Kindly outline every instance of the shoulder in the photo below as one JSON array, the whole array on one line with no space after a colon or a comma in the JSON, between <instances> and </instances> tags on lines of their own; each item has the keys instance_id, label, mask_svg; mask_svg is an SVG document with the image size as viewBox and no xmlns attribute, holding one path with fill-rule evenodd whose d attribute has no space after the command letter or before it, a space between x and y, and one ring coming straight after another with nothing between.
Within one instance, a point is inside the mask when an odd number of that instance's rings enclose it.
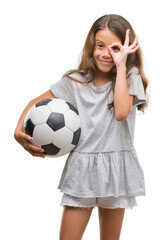
<instances>
[{"instance_id":1,"label":"shoulder","mask_svg":"<svg viewBox=\"0 0 162 240\"><path fill-rule=\"evenodd\" d=\"M128 78L132 75L138 75L139 73L139 69L136 67L134 66L130 69L129 70L127 73L127 78Z\"/></svg>"},{"instance_id":2,"label":"shoulder","mask_svg":"<svg viewBox=\"0 0 162 240\"><path fill-rule=\"evenodd\" d=\"M87 75L85 74L83 74L78 71L70 71L66 73L62 76L61 81L62 85L66 86L69 89L74 93L76 94L82 90L89 87L89 82L87 78Z\"/></svg>"},{"instance_id":3,"label":"shoulder","mask_svg":"<svg viewBox=\"0 0 162 240\"><path fill-rule=\"evenodd\" d=\"M132 81L132 84L136 82L137 83L142 82L142 80L140 72L138 68L136 67L132 67L127 73L127 82L130 84Z\"/></svg>"},{"instance_id":4,"label":"shoulder","mask_svg":"<svg viewBox=\"0 0 162 240\"><path fill-rule=\"evenodd\" d=\"M63 78L67 80L65 81L69 81L73 80L73 82L78 83L87 83L89 78L89 76L86 72L82 70L77 69L75 70L71 70L67 72L63 75Z\"/></svg>"},{"instance_id":5,"label":"shoulder","mask_svg":"<svg viewBox=\"0 0 162 240\"><path fill-rule=\"evenodd\" d=\"M66 74L66 79L70 81L73 80L73 82L80 84L86 83L87 81L87 75L82 72L78 72L80 71L77 72L73 72L67 75Z\"/></svg>"}]
</instances>

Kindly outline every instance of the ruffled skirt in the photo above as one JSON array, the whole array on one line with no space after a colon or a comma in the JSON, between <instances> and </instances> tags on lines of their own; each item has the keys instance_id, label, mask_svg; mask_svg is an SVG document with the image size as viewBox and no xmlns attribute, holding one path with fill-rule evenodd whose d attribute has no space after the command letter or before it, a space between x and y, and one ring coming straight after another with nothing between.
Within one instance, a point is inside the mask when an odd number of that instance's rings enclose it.
<instances>
[{"instance_id":1,"label":"ruffled skirt","mask_svg":"<svg viewBox=\"0 0 162 240\"><path fill-rule=\"evenodd\" d=\"M99 197L105 197L112 196L116 197L121 196L140 196L145 195L145 184L143 171L140 165L135 149L127 151L122 151L95 153L90 153L78 152L72 151L69 155L65 164L60 181L58 188L63 192L69 194L73 196L86 198Z\"/></svg>"}]
</instances>

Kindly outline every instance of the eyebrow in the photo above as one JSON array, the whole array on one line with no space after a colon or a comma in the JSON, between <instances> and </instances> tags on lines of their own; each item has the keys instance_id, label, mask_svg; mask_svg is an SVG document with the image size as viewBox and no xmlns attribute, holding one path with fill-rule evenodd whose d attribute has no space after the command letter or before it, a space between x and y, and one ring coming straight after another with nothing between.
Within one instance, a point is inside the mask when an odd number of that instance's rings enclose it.
<instances>
[{"instance_id":1,"label":"eyebrow","mask_svg":"<svg viewBox=\"0 0 162 240\"><path fill-rule=\"evenodd\" d=\"M96 39L96 42L98 42L105 43L99 39Z\"/></svg>"}]
</instances>

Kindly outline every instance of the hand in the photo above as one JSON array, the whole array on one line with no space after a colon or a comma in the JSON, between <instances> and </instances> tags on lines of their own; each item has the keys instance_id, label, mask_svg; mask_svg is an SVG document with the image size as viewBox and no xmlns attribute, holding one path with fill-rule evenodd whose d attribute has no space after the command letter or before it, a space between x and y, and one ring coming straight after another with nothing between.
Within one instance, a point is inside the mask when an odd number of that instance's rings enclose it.
<instances>
[{"instance_id":1,"label":"hand","mask_svg":"<svg viewBox=\"0 0 162 240\"><path fill-rule=\"evenodd\" d=\"M41 157L43 158L47 155L45 154L44 152L43 154L44 150L45 149L37 147L30 143L30 140L33 138L23 132L15 132L15 134L14 135L16 140L22 145L25 150L29 152L32 156Z\"/></svg>"},{"instance_id":2,"label":"hand","mask_svg":"<svg viewBox=\"0 0 162 240\"><path fill-rule=\"evenodd\" d=\"M128 54L134 53L139 47L137 40L138 40L138 37L136 36L134 41L129 47L129 29L127 29L126 34L124 45L120 44L119 42L115 43L113 43L109 46L108 47L110 53L116 66L116 67L126 65L126 62ZM119 51L114 50L116 47L118 50Z\"/></svg>"}]
</instances>

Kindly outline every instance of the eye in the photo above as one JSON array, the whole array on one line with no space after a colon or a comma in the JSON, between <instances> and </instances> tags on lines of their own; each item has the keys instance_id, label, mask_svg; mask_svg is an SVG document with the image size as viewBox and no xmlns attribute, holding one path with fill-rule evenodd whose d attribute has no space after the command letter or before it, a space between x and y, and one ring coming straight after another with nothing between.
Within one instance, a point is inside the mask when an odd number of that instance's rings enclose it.
<instances>
[{"instance_id":1,"label":"eye","mask_svg":"<svg viewBox=\"0 0 162 240\"><path fill-rule=\"evenodd\" d=\"M112 48L115 52L119 51L119 48L115 46Z\"/></svg>"},{"instance_id":2,"label":"eye","mask_svg":"<svg viewBox=\"0 0 162 240\"><path fill-rule=\"evenodd\" d=\"M104 46L101 44L96 45L100 48L102 48Z\"/></svg>"}]
</instances>

